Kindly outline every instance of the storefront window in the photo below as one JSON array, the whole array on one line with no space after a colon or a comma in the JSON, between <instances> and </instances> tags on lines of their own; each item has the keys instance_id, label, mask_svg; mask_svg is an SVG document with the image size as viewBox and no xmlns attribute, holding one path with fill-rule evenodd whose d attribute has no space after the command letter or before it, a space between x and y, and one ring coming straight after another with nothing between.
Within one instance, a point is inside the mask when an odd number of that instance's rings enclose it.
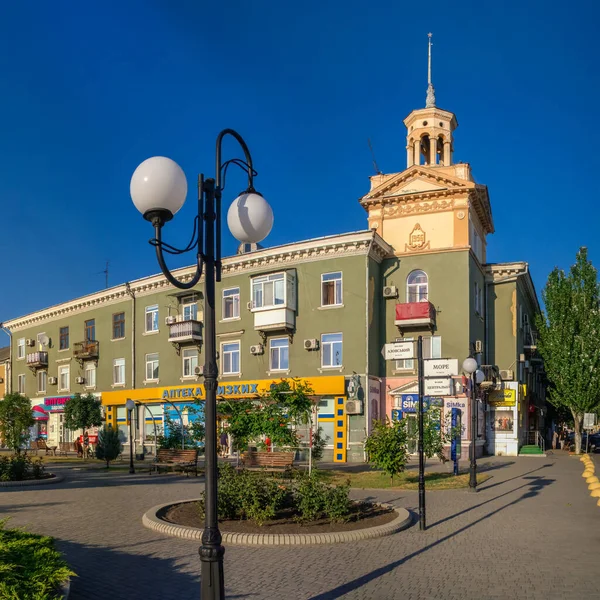
<instances>
[{"instance_id":1,"label":"storefront window","mask_svg":"<svg viewBox=\"0 0 600 600\"><path fill-rule=\"evenodd\" d=\"M333 447L334 433L335 398L325 398L320 399L318 406L318 414L317 427L321 429L321 437L325 440L328 447Z\"/></svg>"}]
</instances>

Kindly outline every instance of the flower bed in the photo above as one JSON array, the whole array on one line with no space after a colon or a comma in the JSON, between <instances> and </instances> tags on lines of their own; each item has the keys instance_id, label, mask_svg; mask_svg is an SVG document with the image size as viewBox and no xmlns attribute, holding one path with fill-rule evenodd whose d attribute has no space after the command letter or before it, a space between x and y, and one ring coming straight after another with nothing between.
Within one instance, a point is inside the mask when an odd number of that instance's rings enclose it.
<instances>
[{"instance_id":1,"label":"flower bed","mask_svg":"<svg viewBox=\"0 0 600 600\"><path fill-rule=\"evenodd\" d=\"M38 480L47 478L52 476L46 474L42 459L41 458L33 459L29 456L24 454L18 454L16 455L4 456L0 457L0 482L16 482L32 480Z\"/></svg>"},{"instance_id":2,"label":"flower bed","mask_svg":"<svg viewBox=\"0 0 600 600\"><path fill-rule=\"evenodd\" d=\"M49 537L29 533L21 529L9 529L5 528L6 520L0 520L0 598L14 599L57 600L63 597L63 587L74 574L63 559L61 554L54 548L54 540Z\"/></svg>"}]
</instances>

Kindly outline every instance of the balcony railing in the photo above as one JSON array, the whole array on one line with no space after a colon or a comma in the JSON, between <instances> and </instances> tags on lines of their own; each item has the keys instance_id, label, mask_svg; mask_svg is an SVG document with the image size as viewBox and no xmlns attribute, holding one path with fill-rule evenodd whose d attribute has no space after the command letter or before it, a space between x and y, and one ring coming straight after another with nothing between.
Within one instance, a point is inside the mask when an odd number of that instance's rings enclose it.
<instances>
[{"instance_id":1,"label":"balcony railing","mask_svg":"<svg viewBox=\"0 0 600 600\"><path fill-rule=\"evenodd\" d=\"M501 381L499 370L496 365L482 365L478 368L485 374L485 379L480 385L481 388L486 389L495 388Z\"/></svg>"},{"instance_id":2,"label":"balcony railing","mask_svg":"<svg viewBox=\"0 0 600 600\"><path fill-rule=\"evenodd\" d=\"M181 343L198 341L202 341L202 322L195 320L188 320L174 323L169 325L169 341L172 342Z\"/></svg>"},{"instance_id":3,"label":"balcony railing","mask_svg":"<svg viewBox=\"0 0 600 600\"><path fill-rule=\"evenodd\" d=\"M30 367L48 367L48 351L39 351L27 354L26 359L27 365Z\"/></svg>"},{"instance_id":4,"label":"balcony railing","mask_svg":"<svg viewBox=\"0 0 600 600\"><path fill-rule=\"evenodd\" d=\"M413 302L397 304L395 312L395 324L402 327L419 326L430 326L434 324L436 311L432 303L428 301L423 301L419 302Z\"/></svg>"},{"instance_id":5,"label":"balcony railing","mask_svg":"<svg viewBox=\"0 0 600 600\"><path fill-rule=\"evenodd\" d=\"M85 341L83 342L78 342L74 344L74 357L79 360L96 359L99 357L99 341Z\"/></svg>"}]
</instances>

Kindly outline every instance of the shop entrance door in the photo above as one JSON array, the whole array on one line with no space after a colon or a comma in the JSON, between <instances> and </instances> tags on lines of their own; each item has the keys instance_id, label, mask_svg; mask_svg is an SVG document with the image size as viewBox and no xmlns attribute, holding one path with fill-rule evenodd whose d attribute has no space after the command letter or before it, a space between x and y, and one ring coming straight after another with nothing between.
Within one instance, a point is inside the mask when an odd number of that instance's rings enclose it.
<instances>
[{"instance_id":1,"label":"shop entrance door","mask_svg":"<svg viewBox=\"0 0 600 600\"><path fill-rule=\"evenodd\" d=\"M63 413L55 413L51 412L49 415L47 441L48 446L58 446L60 439L60 430L62 429L62 425L61 421L58 417L63 417Z\"/></svg>"}]
</instances>

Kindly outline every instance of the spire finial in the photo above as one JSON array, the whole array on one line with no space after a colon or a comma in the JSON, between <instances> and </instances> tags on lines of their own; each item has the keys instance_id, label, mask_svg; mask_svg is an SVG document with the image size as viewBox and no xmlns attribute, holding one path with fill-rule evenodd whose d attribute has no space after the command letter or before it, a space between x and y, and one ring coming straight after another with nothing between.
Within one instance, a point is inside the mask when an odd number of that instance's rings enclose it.
<instances>
[{"instance_id":1,"label":"spire finial","mask_svg":"<svg viewBox=\"0 0 600 600\"><path fill-rule=\"evenodd\" d=\"M431 59L432 37L432 33L428 33L428 84L426 98L426 108L430 108L435 107L435 91L434 87L432 83L431 72Z\"/></svg>"}]
</instances>

